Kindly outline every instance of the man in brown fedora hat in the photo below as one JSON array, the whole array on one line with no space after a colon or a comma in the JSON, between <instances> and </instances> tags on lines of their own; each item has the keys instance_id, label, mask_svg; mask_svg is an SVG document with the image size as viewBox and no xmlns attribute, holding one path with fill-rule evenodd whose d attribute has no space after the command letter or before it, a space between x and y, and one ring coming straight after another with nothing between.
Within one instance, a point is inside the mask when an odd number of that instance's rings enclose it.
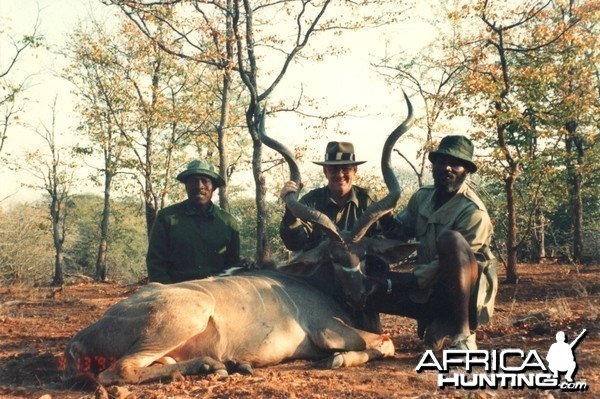
<instances>
[{"instance_id":1,"label":"man in brown fedora hat","mask_svg":"<svg viewBox=\"0 0 600 399\"><path fill-rule=\"evenodd\" d=\"M357 166L366 162L355 160L354 147L352 143L334 141L327 143L324 161L312 161L316 164L323 166L323 172L327 180L327 185L313 190L300 198L300 202L325 214L343 231L350 230L358 218L363 212L375 199L367 189L356 186L354 182L357 172ZM283 218L280 224L280 235L286 248L292 251L305 251L315 247L325 238L320 227L298 219L286 208ZM299 190L294 181L287 181L280 192L280 198L285 198L287 194ZM373 226L371 235L379 226Z\"/></svg>"},{"instance_id":2,"label":"man in brown fedora hat","mask_svg":"<svg viewBox=\"0 0 600 399\"><path fill-rule=\"evenodd\" d=\"M407 241L415 238L419 244L417 253L418 263L411 272L389 272L383 277L372 277L379 289L370 299L370 308L379 312L405 316L417 319L419 324L418 334L428 348L441 349L444 340L448 335L451 339L451 347L457 349L477 349L475 335L472 331L480 324L488 323L492 315L497 286L496 260L490 249L492 226L487 210L478 196L465 182L468 176L478 170L472 158L474 149L472 142L464 136L446 136L441 141L437 150L429 153L429 159L432 163L433 185L421 187L411 198L406 208L393 219L384 221L384 233L386 237Z\"/></svg>"},{"instance_id":3,"label":"man in brown fedora hat","mask_svg":"<svg viewBox=\"0 0 600 399\"><path fill-rule=\"evenodd\" d=\"M158 214L151 231L147 256L147 268L150 282L172 283L203 278L221 273L228 268L237 265L240 260L240 246L239 229L236 219L213 203L212 196L216 189L225 185L224 179L216 172L213 165L203 160L194 160L177 176L177 180L185 184L187 200L162 209Z\"/></svg>"},{"instance_id":4,"label":"man in brown fedora hat","mask_svg":"<svg viewBox=\"0 0 600 399\"><path fill-rule=\"evenodd\" d=\"M367 189L353 185L357 172L357 166L367 161L356 161L353 144L346 142L332 141L327 144L324 161L312 161L323 168L323 172L327 180L327 185L310 191L300 198L300 202L325 214L342 231L350 231L363 212L377 199ZM314 248L326 238L321 226L315 225L311 222L298 219L286 208L284 215L280 224L280 235L285 246L292 251L307 251ZM332 281L333 268L320 268L308 278L314 286L337 299L342 306L346 306L343 299L344 295L340 286L332 287L326 282ZM374 332L380 332L380 324L378 314L372 312L369 318L363 319L363 310L346 309L351 312L356 312L356 318L365 324L359 326L363 329ZM366 262L366 271L374 273L382 269L387 269L387 265L374 256L367 255ZM299 190L294 181L288 181L280 191L281 199L285 198L287 194ZM382 233L379 223L374 223L365 235L372 236Z\"/></svg>"}]
</instances>

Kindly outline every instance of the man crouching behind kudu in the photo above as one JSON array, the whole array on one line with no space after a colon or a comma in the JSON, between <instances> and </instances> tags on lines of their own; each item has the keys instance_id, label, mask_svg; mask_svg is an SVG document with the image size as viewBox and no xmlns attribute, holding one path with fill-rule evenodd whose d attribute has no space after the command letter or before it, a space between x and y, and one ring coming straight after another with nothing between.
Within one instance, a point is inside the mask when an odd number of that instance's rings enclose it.
<instances>
[{"instance_id":1,"label":"man crouching behind kudu","mask_svg":"<svg viewBox=\"0 0 600 399\"><path fill-rule=\"evenodd\" d=\"M411 272L388 272L372 277L377 287L376 293L371 297L368 305L370 309L379 312L410 317L418 320L418 334L428 348L438 350L442 348L445 337L450 336L452 349L477 349L474 331L478 325L487 323L491 319L497 288L497 262L489 247L493 230L487 210L477 195L465 182L468 175L476 171L477 167L472 160L474 146L469 139L463 136L446 136L442 140L437 151L430 152L429 159L432 163L434 186L424 186L412 196L406 208L394 218L390 216L381 220L386 237L405 241L415 238L419 243L418 252L418 263Z\"/></svg>"}]
</instances>

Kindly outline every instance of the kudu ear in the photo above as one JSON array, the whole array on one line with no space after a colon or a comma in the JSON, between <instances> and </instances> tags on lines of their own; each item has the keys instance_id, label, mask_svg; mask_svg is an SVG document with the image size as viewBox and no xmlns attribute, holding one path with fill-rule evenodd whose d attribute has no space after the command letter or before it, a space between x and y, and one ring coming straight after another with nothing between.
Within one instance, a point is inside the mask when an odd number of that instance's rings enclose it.
<instances>
[{"instance_id":1,"label":"kudu ear","mask_svg":"<svg viewBox=\"0 0 600 399\"><path fill-rule=\"evenodd\" d=\"M394 264L398 263L406 258L417 250L418 244L414 243L405 243L397 240L378 238L364 238L363 242L366 246L367 254L377 256L389 264Z\"/></svg>"},{"instance_id":2,"label":"kudu ear","mask_svg":"<svg viewBox=\"0 0 600 399\"><path fill-rule=\"evenodd\" d=\"M310 250L302 252L289 262L285 264L277 266L277 270L287 273L302 276L309 276L315 273L318 268L323 262L325 253L329 245L329 240L326 240L316 247Z\"/></svg>"}]
</instances>

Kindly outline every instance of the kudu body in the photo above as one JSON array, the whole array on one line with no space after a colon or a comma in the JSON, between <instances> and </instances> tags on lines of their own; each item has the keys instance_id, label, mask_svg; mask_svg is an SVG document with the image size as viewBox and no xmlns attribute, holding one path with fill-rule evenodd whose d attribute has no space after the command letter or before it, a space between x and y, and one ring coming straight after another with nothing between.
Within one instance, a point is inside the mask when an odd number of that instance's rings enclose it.
<instances>
[{"instance_id":1,"label":"kudu body","mask_svg":"<svg viewBox=\"0 0 600 399\"><path fill-rule=\"evenodd\" d=\"M65 379L69 381L83 374L98 374L97 381L102 384L138 383L169 377L176 371L184 375L211 372L226 374L228 368L250 373L253 367L262 367L293 359L323 359L321 366L332 368L361 364L375 358L394 356L394 346L389 338L355 328L355 321L348 311L331 297L307 283L304 278L292 275L312 272L324 263L324 244L299 256L278 270L261 270L232 276L211 278L168 285L151 283L109 309L100 320L76 334L67 345L64 356ZM370 225L394 206L399 196L399 186L389 166L389 156L396 139L409 128L412 117L412 108L407 98L410 116L388 138L382 159L388 169L384 175L391 194L371 207L361 217L360 226L348 234L337 230L317 212L301 207L295 194L288 196L286 203L298 217L321 224L330 230L327 254L340 279L337 283L344 285L344 290L357 291L348 296L353 303L362 302L365 292L360 265L367 251L383 257L402 257L415 248L384 239L377 245L362 237ZM300 181L300 175L295 161L286 148L275 146L290 163L292 177ZM261 122L260 130L267 145L272 147L274 142L266 136Z\"/></svg>"}]
</instances>

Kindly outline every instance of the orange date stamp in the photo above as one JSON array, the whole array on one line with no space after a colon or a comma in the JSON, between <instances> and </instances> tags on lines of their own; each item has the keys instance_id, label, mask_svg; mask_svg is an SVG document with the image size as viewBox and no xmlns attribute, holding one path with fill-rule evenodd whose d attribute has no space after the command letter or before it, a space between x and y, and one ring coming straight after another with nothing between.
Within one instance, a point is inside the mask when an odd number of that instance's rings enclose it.
<instances>
[{"instance_id":1,"label":"orange date stamp","mask_svg":"<svg viewBox=\"0 0 600 399\"><path fill-rule=\"evenodd\" d=\"M70 370L86 373L99 373L109 368L116 363L117 359L115 356L108 357L106 356L98 355L77 357L74 370ZM67 357L61 356L58 360L58 368L60 372L65 372L68 366L73 368L73 364L68 365Z\"/></svg>"}]
</instances>

